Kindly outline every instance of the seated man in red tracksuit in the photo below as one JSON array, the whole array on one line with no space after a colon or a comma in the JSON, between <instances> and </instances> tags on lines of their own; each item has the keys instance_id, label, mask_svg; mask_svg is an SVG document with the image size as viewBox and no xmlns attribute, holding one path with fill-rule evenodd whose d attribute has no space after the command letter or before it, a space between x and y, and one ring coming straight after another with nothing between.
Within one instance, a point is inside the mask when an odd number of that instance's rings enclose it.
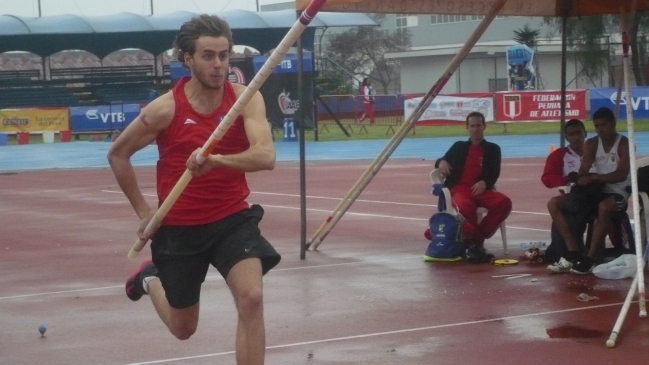
<instances>
[{"instance_id":1,"label":"seated man in red tracksuit","mask_svg":"<svg viewBox=\"0 0 649 365\"><path fill-rule=\"evenodd\" d=\"M467 243L467 261L488 262L495 256L484 248L484 240L491 237L510 213L512 208L512 202L506 195L494 190L494 186L500 174L501 164L501 151L499 146L484 139L484 131L486 127L485 118L481 112L471 112L466 119L466 123L470 138L468 141L459 141L454 143L444 156L436 161L435 166L445 178L444 186L450 189L453 203L465 220L463 227L464 238ZM478 224L476 211L479 206L488 209L488 213Z\"/></svg>"}]
</instances>

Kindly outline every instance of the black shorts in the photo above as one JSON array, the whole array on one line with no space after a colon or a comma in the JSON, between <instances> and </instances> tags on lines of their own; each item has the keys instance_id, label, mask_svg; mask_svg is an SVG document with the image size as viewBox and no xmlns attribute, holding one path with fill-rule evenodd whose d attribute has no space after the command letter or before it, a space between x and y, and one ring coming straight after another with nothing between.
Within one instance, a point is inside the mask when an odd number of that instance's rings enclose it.
<instances>
[{"instance_id":1,"label":"black shorts","mask_svg":"<svg viewBox=\"0 0 649 365\"><path fill-rule=\"evenodd\" d=\"M152 259L159 271L158 275L165 290L167 299L171 307L180 309L189 307L199 302L201 286L205 279L210 264L214 266L225 279L234 265L247 258L257 258L261 260L263 275L279 263L281 257L272 246L261 234L257 225L265 213L260 205L253 205L248 209L243 210L216 222L195 226L162 226L156 233L151 242Z\"/></svg>"},{"instance_id":2,"label":"black shorts","mask_svg":"<svg viewBox=\"0 0 649 365\"><path fill-rule=\"evenodd\" d=\"M628 206L628 202L626 198L619 194L615 193L602 193L602 198L600 202L610 197L614 199L616 203L617 208L617 212L624 212L627 210Z\"/></svg>"}]
</instances>

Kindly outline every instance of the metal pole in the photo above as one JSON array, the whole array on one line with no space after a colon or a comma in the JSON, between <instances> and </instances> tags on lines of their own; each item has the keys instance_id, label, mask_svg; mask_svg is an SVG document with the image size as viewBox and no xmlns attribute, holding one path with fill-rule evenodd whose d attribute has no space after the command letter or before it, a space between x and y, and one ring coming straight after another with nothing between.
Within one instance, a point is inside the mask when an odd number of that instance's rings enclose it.
<instances>
[{"instance_id":1,"label":"metal pole","mask_svg":"<svg viewBox=\"0 0 649 365\"><path fill-rule=\"evenodd\" d=\"M42 1L38 0L38 17L40 18L42 16L41 9L41 2Z\"/></svg>"},{"instance_id":2,"label":"metal pole","mask_svg":"<svg viewBox=\"0 0 649 365\"><path fill-rule=\"evenodd\" d=\"M497 61L497 57L494 52L494 88L493 92L497 92L498 90L498 84Z\"/></svg>"},{"instance_id":3,"label":"metal pole","mask_svg":"<svg viewBox=\"0 0 649 365\"><path fill-rule=\"evenodd\" d=\"M572 6L572 0L564 0L563 4L562 25L562 48L561 71L561 112L560 129L559 133L560 137L560 147L565 147L565 140L563 131L566 121L565 122L566 94L566 83L567 55L566 57L567 49L567 37L566 33L567 25L567 19Z\"/></svg>"},{"instance_id":4,"label":"metal pole","mask_svg":"<svg viewBox=\"0 0 649 365\"><path fill-rule=\"evenodd\" d=\"M301 215L300 236L300 259L303 260L306 258L306 249L307 251L306 238L307 233L306 230L306 187L305 164L305 108L306 106L304 98L303 55L303 33L297 40L297 64L298 68L297 73L298 95L299 105L298 110L299 132L299 143L300 195L300 211ZM297 16L301 14L298 11Z\"/></svg>"},{"instance_id":5,"label":"metal pole","mask_svg":"<svg viewBox=\"0 0 649 365\"><path fill-rule=\"evenodd\" d=\"M150 10L152 16L154 13L154 9L153 0L150 0Z\"/></svg>"}]
</instances>

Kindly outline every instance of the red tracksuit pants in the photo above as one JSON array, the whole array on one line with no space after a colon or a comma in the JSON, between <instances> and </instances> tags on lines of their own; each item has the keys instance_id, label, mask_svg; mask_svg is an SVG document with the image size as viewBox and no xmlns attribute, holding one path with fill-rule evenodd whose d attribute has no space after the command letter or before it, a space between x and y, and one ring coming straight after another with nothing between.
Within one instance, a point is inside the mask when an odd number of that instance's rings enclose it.
<instances>
[{"instance_id":1,"label":"red tracksuit pants","mask_svg":"<svg viewBox=\"0 0 649 365\"><path fill-rule=\"evenodd\" d=\"M505 195L492 189L487 189L480 195L474 197L470 187L456 186L450 190L453 202L455 206L466 221L463 227L465 240L469 240L478 245L482 245L484 240L493 236L501 224L510 214L512 207L512 201ZM478 224L477 212L476 211L478 207L484 207L489 211Z\"/></svg>"}]
</instances>

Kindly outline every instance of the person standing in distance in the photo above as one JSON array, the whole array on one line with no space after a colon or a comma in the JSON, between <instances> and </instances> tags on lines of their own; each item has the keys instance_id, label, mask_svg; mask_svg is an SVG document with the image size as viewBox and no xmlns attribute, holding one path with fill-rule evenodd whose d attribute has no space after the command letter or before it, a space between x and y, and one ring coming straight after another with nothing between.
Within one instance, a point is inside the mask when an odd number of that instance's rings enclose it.
<instances>
[{"instance_id":1,"label":"person standing in distance","mask_svg":"<svg viewBox=\"0 0 649 365\"><path fill-rule=\"evenodd\" d=\"M200 291L210 264L220 272L231 291L238 314L238 325L236 335L236 357L238 365L259 365L264 363L265 349L265 334L263 308L262 276L279 263L281 257L261 234L258 225L264 210L258 205L249 206L246 199L250 192L245 177L246 173L274 169L275 151L265 113L264 103L260 92L256 93L202 165L196 164L196 154L245 89L244 85L232 84L227 80L230 55L233 47L232 34L228 24L216 16L200 15L183 24L174 42L174 48L180 61L191 71L191 76L179 80L172 90L152 101L116 140L108 154L109 162L118 183L141 220L137 233L141 239L151 239L152 260L146 261L126 282L126 293L129 299L137 302L145 293L149 295L158 314L173 335L183 341L195 333L198 324ZM155 212L144 199L130 160L133 153L156 141L160 155L157 165L157 189L159 204L164 201L187 167L194 176L151 238L142 232Z\"/></svg>"},{"instance_id":2,"label":"person standing in distance","mask_svg":"<svg viewBox=\"0 0 649 365\"><path fill-rule=\"evenodd\" d=\"M363 79L359 92L359 94L361 97L363 105L363 113L357 121L358 123L362 123L365 119L369 117L371 126L375 124L374 107L375 99L374 95L374 91L371 85L371 80L367 77Z\"/></svg>"}]
</instances>

